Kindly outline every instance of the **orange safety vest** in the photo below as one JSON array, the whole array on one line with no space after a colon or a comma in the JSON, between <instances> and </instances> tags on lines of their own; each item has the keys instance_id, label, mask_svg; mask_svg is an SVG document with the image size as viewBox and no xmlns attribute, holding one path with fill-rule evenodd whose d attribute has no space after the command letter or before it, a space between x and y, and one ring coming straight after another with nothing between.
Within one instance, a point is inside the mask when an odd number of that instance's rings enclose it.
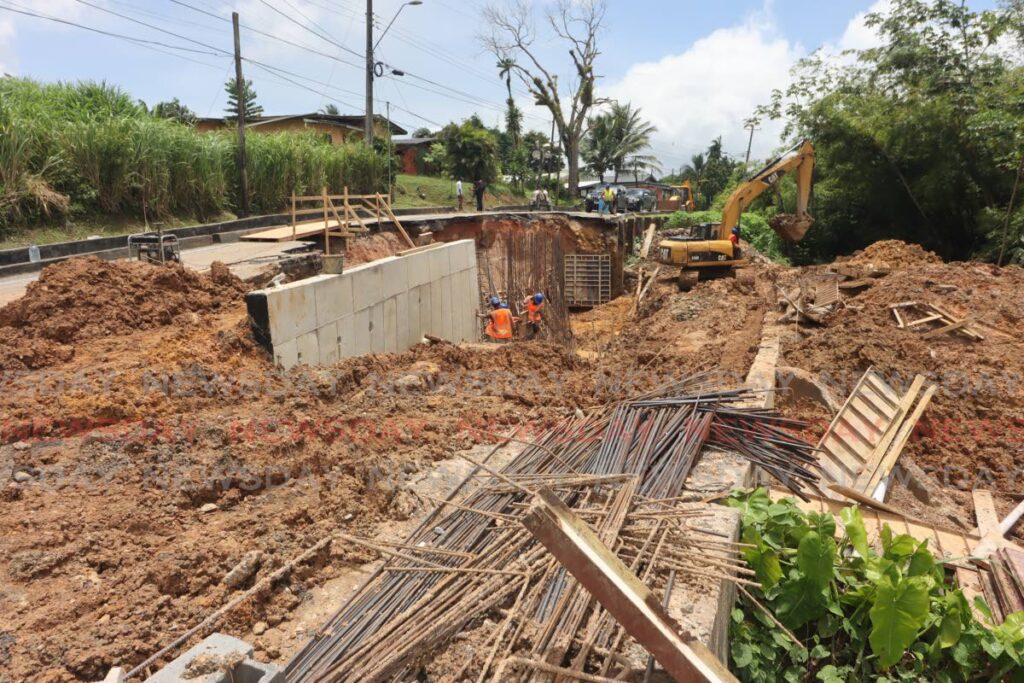
<instances>
[{"instance_id":1,"label":"orange safety vest","mask_svg":"<svg viewBox=\"0 0 1024 683\"><path fill-rule=\"evenodd\" d=\"M511 311L507 309L500 308L490 311L491 321L487 326L485 331L488 336L497 339L511 339L513 336L513 321Z\"/></svg>"},{"instance_id":2,"label":"orange safety vest","mask_svg":"<svg viewBox=\"0 0 1024 683\"><path fill-rule=\"evenodd\" d=\"M535 323L539 323L541 320L541 310L544 306L544 301L537 305L531 297L527 301L528 321Z\"/></svg>"}]
</instances>

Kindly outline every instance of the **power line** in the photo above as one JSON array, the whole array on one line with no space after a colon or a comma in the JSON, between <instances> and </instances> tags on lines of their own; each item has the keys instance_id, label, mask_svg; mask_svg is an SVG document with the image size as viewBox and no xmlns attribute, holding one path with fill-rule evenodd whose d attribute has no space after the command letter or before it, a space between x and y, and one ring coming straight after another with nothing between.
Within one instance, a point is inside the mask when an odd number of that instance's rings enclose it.
<instances>
[{"instance_id":1,"label":"power line","mask_svg":"<svg viewBox=\"0 0 1024 683\"><path fill-rule=\"evenodd\" d=\"M289 21L344 51L348 52L358 57L365 59L365 55L359 53L339 43L293 18L268 2L267 0L261 0L259 1ZM296 8L285 0L286 4L294 9ZM296 9L295 11L305 18L305 15L300 12Z\"/></svg>"}]
</instances>

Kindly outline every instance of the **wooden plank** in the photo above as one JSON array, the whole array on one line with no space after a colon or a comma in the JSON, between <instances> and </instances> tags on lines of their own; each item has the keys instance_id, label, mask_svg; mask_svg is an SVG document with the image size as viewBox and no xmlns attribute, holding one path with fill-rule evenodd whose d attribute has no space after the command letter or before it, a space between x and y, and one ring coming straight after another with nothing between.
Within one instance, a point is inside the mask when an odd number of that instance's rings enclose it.
<instances>
[{"instance_id":1,"label":"wooden plank","mask_svg":"<svg viewBox=\"0 0 1024 683\"><path fill-rule=\"evenodd\" d=\"M972 498L974 503L975 515L978 526L977 528L980 535L986 535L999 526L999 519L991 492L976 489L972 491Z\"/></svg>"},{"instance_id":2,"label":"wooden plank","mask_svg":"<svg viewBox=\"0 0 1024 683\"><path fill-rule=\"evenodd\" d=\"M656 231L656 226L653 222L646 230L640 254L640 258L644 259L648 258L649 251L653 242Z\"/></svg>"},{"instance_id":3,"label":"wooden plank","mask_svg":"<svg viewBox=\"0 0 1024 683\"><path fill-rule=\"evenodd\" d=\"M652 591L615 556L587 525L550 490L542 487L535 495L522 522L534 537L543 544L579 583L585 587L618 622L628 634L638 641L676 681L737 681L726 667L700 642L682 638L680 625L670 618Z\"/></svg>"},{"instance_id":4,"label":"wooden plank","mask_svg":"<svg viewBox=\"0 0 1024 683\"><path fill-rule=\"evenodd\" d=\"M268 241L275 242L292 240L313 235L318 233L322 233L325 228L323 220L309 222L299 222L294 228L290 225L276 226L244 235L240 239L244 241ZM330 229L341 227L335 221L330 221Z\"/></svg>"},{"instance_id":5,"label":"wooden plank","mask_svg":"<svg viewBox=\"0 0 1024 683\"><path fill-rule=\"evenodd\" d=\"M921 339L928 339L950 332L961 329L967 324L967 320L962 320L954 322L923 334Z\"/></svg>"},{"instance_id":6,"label":"wooden plank","mask_svg":"<svg viewBox=\"0 0 1024 683\"><path fill-rule=\"evenodd\" d=\"M895 466L914 428L926 409L938 387L934 384L930 384L909 417L903 420L896 438L889 447L884 457L872 475L865 492L871 496L882 479L886 478Z\"/></svg>"},{"instance_id":7,"label":"wooden plank","mask_svg":"<svg viewBox=\"0 0 1024 683\"><path fill-rule=\"evenodd\" d=\"M917 301L903 301L905 302L900 302L888 305L888 308L891 309L903 308L917 305Z\"/></svg>"},{"instance_id":8,"label":"wooden plank","mask_svg":"<svg viewBox=\"0 0 1024 683\"><path fill-rule=\"evenodd\" d=\"M907 328L912 328L916 326L944 318L941 314L936 313L907 323Z\"/></svg>"},{"instance_id":9,"label":"wooden plank","mask_svg":"<svg viewBox=\"0 0 1024 683\"><path fill-rule=\"evenodd\" d=\"M889 425L870 456L866 461L864 469L853 488L867 495L871 495L873 489L869 487L885 458L889 448L900 431L903 419L913 406L925 381L924 375L917 375L908 391L900 401L898 414Z\"/></svg>"}]
</instances>

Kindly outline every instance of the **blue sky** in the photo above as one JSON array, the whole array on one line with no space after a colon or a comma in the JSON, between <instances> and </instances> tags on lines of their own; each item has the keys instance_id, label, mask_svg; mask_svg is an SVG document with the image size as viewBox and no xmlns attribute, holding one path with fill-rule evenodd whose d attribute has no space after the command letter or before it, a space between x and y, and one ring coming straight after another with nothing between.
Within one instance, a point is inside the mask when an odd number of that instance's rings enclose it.
<instances>
[{"instance_id":1,"label":"blue sky","mask_svg":"<svg viewBox=\"0 0 1024 683\"><path fill-rule=\"evenodd\" d=\"M609 0L598 65L600 94L634 102L660 128L653 147L666 171L681 164L716 135L722 135L727 153L742 154L747 142L741 123L774 87L784 87L791 63L822 45L829 50L870 45L871 35L861 24L864 11L884 7L887 0ZM245 25L337 57L331 60L243 29L242 51L259 62L300 75L303 88L282 79L297 79L246 64L246 76L253 80L267 114L308 112L334 101L344 114L362 112L363 77L359 67L364 41L365 2L358 0L180 0L210 14L200 13L169 0L0 0L0 7L22 9L137 38L217 52L102 11L117 12L222 50L231 50L230 11L238 10ZM484 51L478 35L485 29L480 12L485 0L423 0L423 6L406 7L378 49L377 57L410 75L377 81L378 111L383 112L385 100L394 103L393 119L412 130L479 113L488 124L498 124L506 89L494 69L495 58ZM176 96L202 116L220 116L225 102L223 83L234 71L229 56L151 49L77 28L0 9L0 71L46 80L103 79L119 85L150 104ZM543 55L569 77L564 47L541 30L537 39ZM754 155L766 156L779 144L777 124L766 124L754 139ZM519 85L517 99L528 114L527 127L548 130L550 118L524 96ZM350 52L320 38L275 12L270 4L302 24L309 21ZM386 24L402 0L376 0L374 13ZM537 18L554 0L535 1ZM974 8L990 7L995 0L974 0ZM189 57L189 62L164 52Z\"/></svg>"}]
</instances>

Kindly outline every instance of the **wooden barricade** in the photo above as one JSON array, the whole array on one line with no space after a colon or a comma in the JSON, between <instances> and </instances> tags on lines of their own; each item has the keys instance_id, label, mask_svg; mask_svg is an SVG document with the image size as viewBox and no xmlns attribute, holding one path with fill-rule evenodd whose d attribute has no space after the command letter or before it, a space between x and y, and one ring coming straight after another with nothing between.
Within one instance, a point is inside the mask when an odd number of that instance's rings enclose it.
<instances>
[{"instance_id":1,"label":"wooden barricade","mask_svg":"<svg viewBox=\"0 0 1024 683\"><path fill-rule=\"evenodd\" d=\"M387 222L391 222L409 245L414 248L414 243L391 208L389 198L379 193L362 195L350 194L346 186L341 195L329 195L325 187L319 195L291 196L291 220L292 240L297 239L300 226L313 222L322 222L325 247L325 254L331 255L331 237L346 239L361 233L366 233L370 231L366 221L374 219L379 230Z\"/></svg>"}]
</instances>

